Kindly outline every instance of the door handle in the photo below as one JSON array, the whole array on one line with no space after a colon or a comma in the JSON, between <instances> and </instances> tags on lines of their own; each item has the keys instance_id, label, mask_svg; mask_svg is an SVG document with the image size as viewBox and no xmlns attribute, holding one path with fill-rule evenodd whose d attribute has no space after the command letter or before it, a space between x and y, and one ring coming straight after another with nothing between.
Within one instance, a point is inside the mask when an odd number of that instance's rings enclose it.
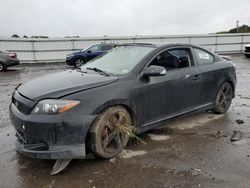
<instances>
[{"instance_id":1,"label":"door handle","mask_svg":"<svg viewBox=\"0 0 250 188\"><path fill-rule=\"evenodd\" d=\"M200 79L200 75L194 75L193 78L193 80L199 80Z\"/></svg>"}]
</instances>

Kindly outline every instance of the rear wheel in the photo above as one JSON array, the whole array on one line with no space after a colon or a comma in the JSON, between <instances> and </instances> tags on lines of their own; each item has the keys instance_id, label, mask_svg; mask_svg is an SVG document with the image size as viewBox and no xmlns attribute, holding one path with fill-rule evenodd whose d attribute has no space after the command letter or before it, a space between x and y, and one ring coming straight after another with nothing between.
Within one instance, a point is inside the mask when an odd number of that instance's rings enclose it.
<instances>
[{"instance_id":1,"label":"rear wheel","mask_svg":"<svg viewBox=\"0 0 250 188\"><path fill-rule=\"evenodd\" d=\"M87 62L85 60L81 58L77 58L76 60L75 58L75 67L78 68L79 68Z\"/></svg>"},{"instance_id":2,"label":"rear wheel","mask_svg":"<svg viewBox=\"0 0 250 188\"><path fill-rule=\"evenodd\" d=\"M226 112L228 109L230 107L233 96L233 90L231 84L227 82L225 82L221 87L218 93L216 98L214 112L217 113L221 114Z\"/></svg>"},{"instance_id":3,"label":"rear wheel","mask_svg":"<svg viewBox=\"0 0 250 188\"><path fill-rule=\"evenodd\" d=\"M6 69L6 68L0 61L0 72L3 71L7 70Z\"/></svg>"},{"instance_id":4,"label":"rear wheel","mask_svg":"<svg viewBox=\"0 0 250 188\"><path fill-rule=\"evenodd\" d=\"M98 116L91 128L90 133L90 147L93 152L99 157L109 159L107 158L112 158L119 154L124 148L126 145L129 139L129 135L122 133L122 131L119 131L122 126L132 126L132 123L131 118L129 113L124 107L120 106L114 106L116 107L111 107L106 110L101 114Z\"/></svg>"}]
</instances>

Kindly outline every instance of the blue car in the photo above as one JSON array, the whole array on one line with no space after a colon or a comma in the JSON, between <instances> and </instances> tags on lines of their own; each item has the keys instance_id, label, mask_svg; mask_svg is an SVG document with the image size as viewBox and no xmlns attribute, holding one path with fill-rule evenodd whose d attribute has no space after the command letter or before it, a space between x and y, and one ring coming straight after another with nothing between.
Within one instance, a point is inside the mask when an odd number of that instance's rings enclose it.
<instances>
[{"instance_id":1,"label":"blue car","mask_svg":"<svg viewBox=\"0 0 250 188\"><path fill-rule=\"evenodd\" d=\"M102 55L112 48L113 48L114 44L98 44L89 47L83 50L76 52L73 53L66 56L66 63L69 65L77 67L77 68L81 66L87 62L88 61L98 56Z\"/></svg>"}]
</instances>

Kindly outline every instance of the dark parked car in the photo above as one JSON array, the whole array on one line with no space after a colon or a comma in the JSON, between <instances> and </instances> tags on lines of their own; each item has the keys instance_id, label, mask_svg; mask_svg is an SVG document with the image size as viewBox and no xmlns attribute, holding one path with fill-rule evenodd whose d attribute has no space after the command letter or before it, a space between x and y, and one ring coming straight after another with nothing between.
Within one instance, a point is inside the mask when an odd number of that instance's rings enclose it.
<instances>
[{"instance_id":1,"label":"dark parked car","mask_svg":"<svg viewBox=\"0 0 250 188\"><path fill-rule=\"evenodd\" d=\"M88 61L98 56L100 56L104 54L114 46L114 44L108 44L104 43L106 44L99 44L91 46L83 50L70 54L66 56L66 63L69 65L76 66L74 67L79 67L86 63Z\"/></svg>"},{"instance_id":2,"label":"dark parked car","mask_svg":"<svg viewBox=\"0 0 250 188\"><path fill-rule=\"evenodd\" d=\"M19 63L19 59L18 61L16 53L0 50L0 72L5 70L9 67L11 66L18 65Z\"/></svg>"},{"instance_id":3,"label":"dark parked car","mask_svg":"<svg viewBox=\"0 0 250 188\"><path fill-rule=\"evenodd\" d=\"M244 55L245 53L246 58L250 58L250 44L246 45L245 46L245 50Z\"/></svg>"},{"instance_id":4,"label":"dark parked car","mask_svg":"<svg viewBox=\"0 0 250 188\"><path fill-rule=\"evenodd\" d=\"M187 44L132 44L119 45L103 56L85 64L79 69L61 72L38 78L16 88L13 94L10 109L10 118L15 128L18 141L17 150L27 156L37 158L50 159L83 158L90 152L101 158L111 158L120 153L127 143L132 127L137 134L160 125L166 120L183 114L208 110L212 110L216 113L225 113L228 109L235 94L236 77L235 68L231 61L227 61L214 53L201 47Z\"/></svg>"}]
</instances>

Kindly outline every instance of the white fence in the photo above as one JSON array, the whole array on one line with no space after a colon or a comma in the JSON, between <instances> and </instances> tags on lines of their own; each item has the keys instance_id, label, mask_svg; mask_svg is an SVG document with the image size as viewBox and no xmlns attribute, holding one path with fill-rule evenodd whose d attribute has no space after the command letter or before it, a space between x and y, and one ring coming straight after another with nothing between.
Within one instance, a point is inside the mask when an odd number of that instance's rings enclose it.
<instances>
[{"instance_id":1,"label":"white fence","mask_svg":"<svg viewBox=\"0 0 250 188\"><path fill-rule=\"evenodd\" d=\"M241 53L244 49L244 45L250 43L250 33L246 34L220 34L198 35L190 35L158 36L146 36L124 37L112 37L90 38L77 38L35 39L18 39L0 38L0 49L12 51L17 53L19 59L23 62L52 62L61 61L65 59L66 55L78 50L83 49L88 46L99 43L108 43L112 42L116 43L139 42L149 42L180 43L187 43L198 44L209 48L218 53Z\"/></svg>"}]
</instances>

